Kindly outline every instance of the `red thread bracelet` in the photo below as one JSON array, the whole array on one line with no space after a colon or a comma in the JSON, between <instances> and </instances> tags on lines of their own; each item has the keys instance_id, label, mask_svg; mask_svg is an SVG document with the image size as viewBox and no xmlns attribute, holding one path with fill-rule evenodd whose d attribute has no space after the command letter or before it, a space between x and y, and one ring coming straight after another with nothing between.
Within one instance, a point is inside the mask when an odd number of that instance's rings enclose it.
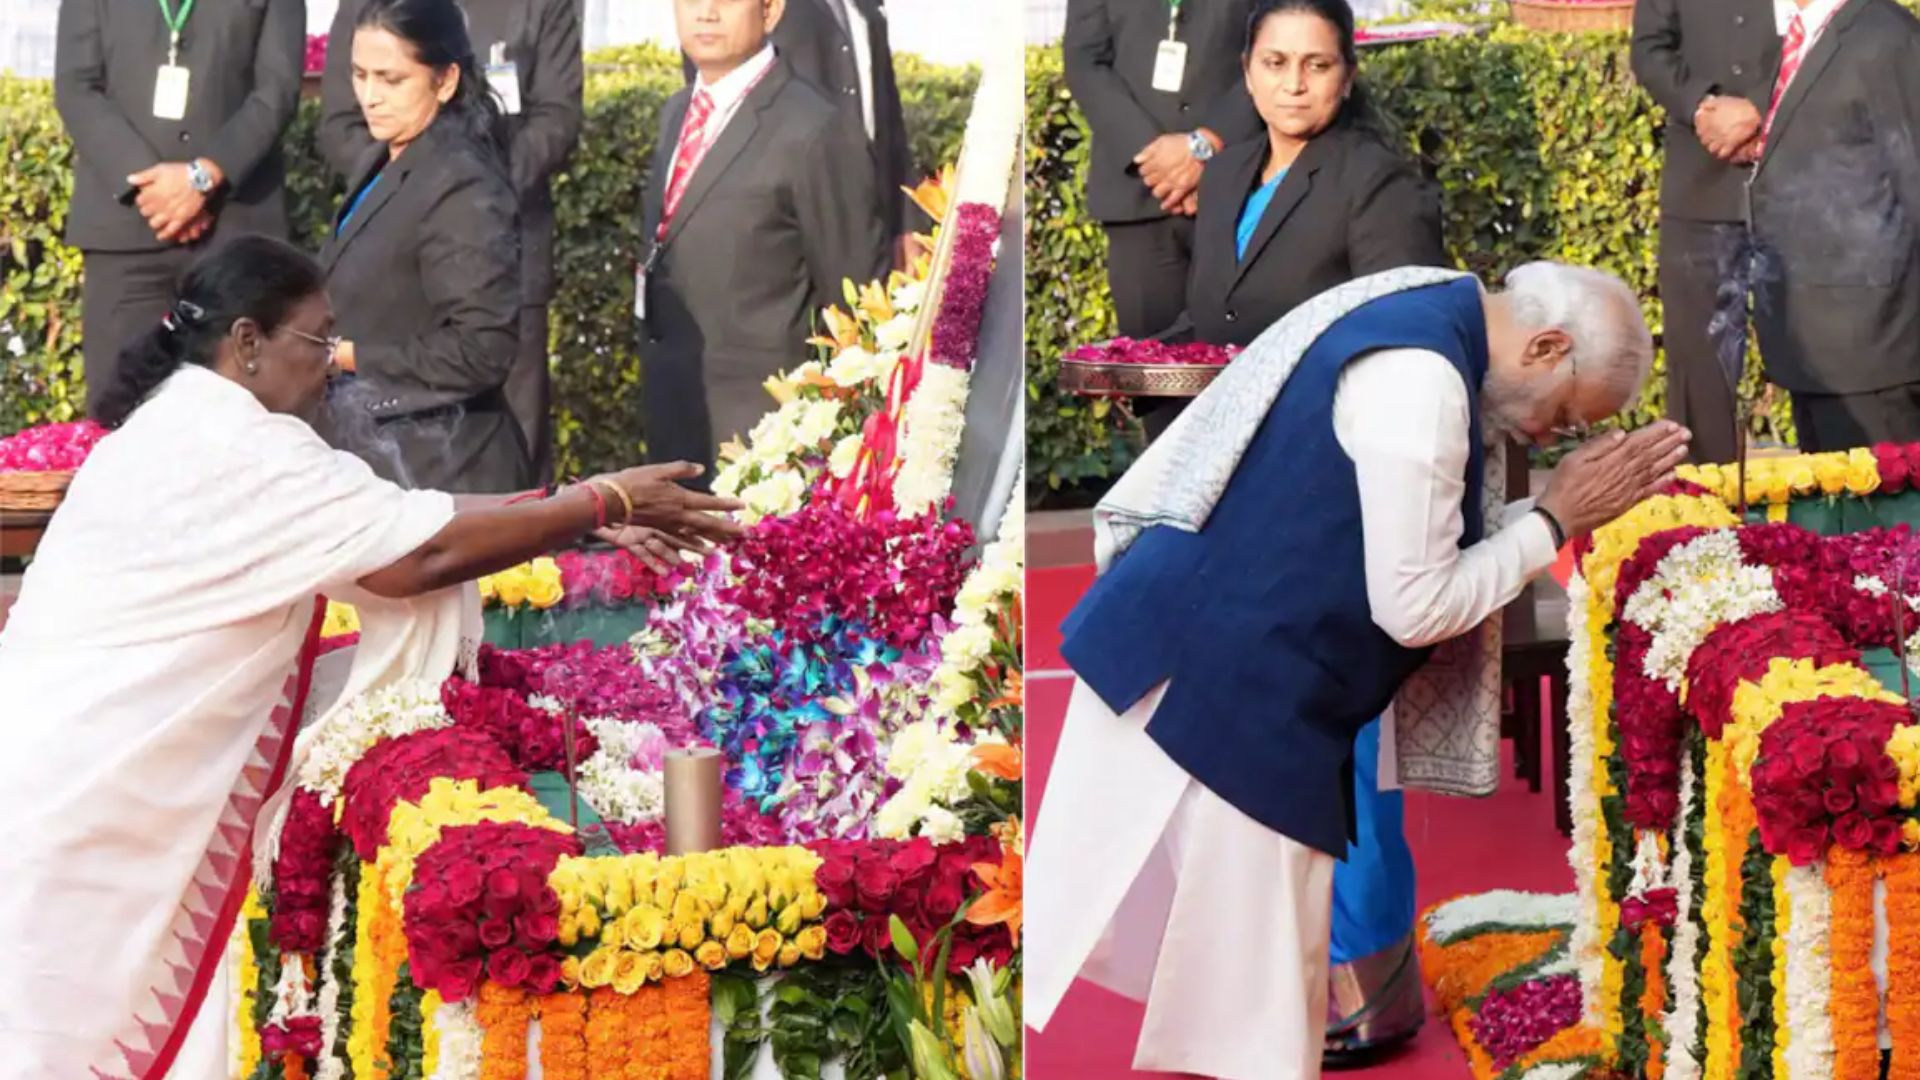
<instances>
[{"instance_id":1,"label":"red thread bracelet","mask_svg":"<svg viewBox=\"0 0 1920 1080\"><path fill-rule=\"evenodd\" d=\"M595 505L595 529L603 529L607 527L607 506L604 498L598 490L590 483L584 483L579 486L585 490L593 500Z\"/></svg>"}]
</instances>

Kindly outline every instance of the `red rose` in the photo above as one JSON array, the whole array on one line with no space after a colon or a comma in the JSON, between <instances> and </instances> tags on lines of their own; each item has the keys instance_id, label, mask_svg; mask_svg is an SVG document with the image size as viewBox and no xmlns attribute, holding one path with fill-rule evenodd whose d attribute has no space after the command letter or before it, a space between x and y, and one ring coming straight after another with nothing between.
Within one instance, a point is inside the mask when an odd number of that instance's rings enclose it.
<instances>
[{"instance_id":1,"label":"red rose","mask_svg":"<svg viewBox=\"0 0 1920 1080\"><path fill-rule=\"evenodd\" d=\"M851 912L844 910L836 910L825 920L824 927L827 933L827 942L829 950L837 955L848 955L862 945L862 930L859 920Z\"/></svg>"},{"instance_id":2,"label":"red rose","mask_svg":"<svg viewBox=\"0 0 1920 1080\"><path fill-rule=\"evenodd\" d=\"M1871 844L1873 837L1872 824L1866 817L1858 813L1850 813L1841 817L1834 823L1833 830L1835 840L1844 847L1854 850L1864 850Z\"/></svg>"},{"instance_id":3,"label":"red rose","mask_svg":"<svg viewBox=\"0 0 1920 1080\"><path fill-rule=\"evenodd\" d=\"M885 958L893 956L889 921L883 918L870 918L865 923L862 929L863 940L862 945L869 955L876 958Z\"/></svg>"},{"instance_id":4,"label":"red rose","mask_svg":"<svg viewBox=\"0 0 1920 1080\"><path fill-rule=\"evenodd\" d=\"M998 939L983 946L982 951L994 968L1004 968L1011 962L1014 952L1014 948L1009 936L1002 936Z\"/></svg>"},{"instance_id":5,"label":"red rose","mask_svg":"<svg viewBox=\"0 0 1920 1080\"><path fill-rule=\"evenodd\" d=\"M1824 769L1826 761L1827 747L1818 737L1810 735L1801 735L1796 737L1788 744L1786 751L1794 766L1796 774L1800 779L1809 779L1820 775Z\"/></svg>"},{"instance_id":6,"label":"red rose","mask_svg":"<svg viewBox=\"0 0 1920 1080\"><path fill-rule=\"evenodd\" d=\"M502 900L510 900L520 896L521 886L519 875L511 870L501 869L493 872L487 876L486 887L489 896Z\"/></svg>"},{"instance_id":7,"label":"red rose","mask_svg":"<svg viewBox=\"0 0 1920 1080\"><path fill-rule=\"evenodd\" d=\"M906 842L895 851L890 860L893 869L902 880L911 880L935 864L937 857L931 840L921 837Z\"/></svg>"},{"instance_id":8,"label":"red rose","mask_svg":"<svg viewBox=\"0 0 1920 1080\"><path fill-rule=\"evenodd\" d=\"M1899 795L1899 787L1896 781L1871 780L1861 784L1856 790L1861 811L1870 815L1882 815L1891 811L1897 806Z\"/></svg>"},{"instance_id":9,"label":"red rose","mask_svg":"<svg viewBox=\"0 0 1920 1080\"><path fill-rule=\"evenodd\" d=\"M942 878L928 888L922 908L928 919L943 923L953 916L965 899L965 893L960 882L950 878Z\"/></svg>"},{"instance_id":10,"label":"red rose","mask_svg":"<svg viewBox=\"0 0 1920 1080\"><path fill-rule=\"evenodd\" d=\"M551 954L543 952L532 957L526 981L528 987L534 994L543 995L552 993L560 981L562 970L561 962Z\"/></svg>"},{"instance_id":11,"label":"red rose","mask_svg":"<svg viewBox=\"0 0 1920 1080\"><path fill-rule=\"evenodd\" d=\"M973 964L980 954L980 945L971 935L955 934L950 956L949 971L959 973Z\"/></svg>"},{"instance_id":12,"label":"red rose","mask_svg":"<svg viewBox=\"0 0 1920 1080\"><path fill-rule=\"evenodd\" d=\"M498 950L509 944L513 937L513 926L510 921L498 918L486 918L479 924L479 938L481 945L490 950Z\"/></svg>"},{"instance_id":13,"label":"red rose","mask_svg":"<svg viewBox=\"0 0 1920 1080\"><path fill-rule=\"evenodd\" d=\"M456 862L447 868L445 879L449 897L454 904L464 906L480 899L484 886L484 878L478 866L471 862Z\"/></svg>"},{"instance_id":14,"label":"red rose","mask_svg":"<svg viewBox=\"0 0 1920 1080\"><path fill-rule=\"evenodd\" d=\"M1854 809L1856 801L1853 791L1846 788L1829 788L1823 794L1823 802L1825 811L1831 815L1839 815L1844 814Z\"/></svg>"},{"instance_id":15,"label":"red rose","mask_svg":"<svg viewBox=\"0 0 1920 1080\"><path fill-rule=\"evenodd\" d=\"M487 973L492 980L505 986L516 987L523 985L530 973L531 964L525 953L515 949L506 948L493 951L487 962Z\"/></svg>"},{"instance_id":16,"label":"red rose","mask_svg":"<svg viewBox=\"0 0 1920 1080\"><path fill-rule=\"evenodd\" d=\"M557 940L558 922L556 916L534 914L521 916L516 923L518 932L536 947L550 944Z\"/></svg>"},{"instance_id":17,"label":"red rose","mask_svg":"<svg viewBox=\"0 0 1920 1080\"><path fill-rule=\"evenodd\" d=\"M471 958L450 965L447 975L442 984L442 997L450 1001L464 1000L469 997L476 991L484 973L484 962L478 958Z\"/></svg>"},{"instance_id":18,"label":"red rose","mask_svg":"<svg viewBox=\"0 0 1920 1080\"><path fill-rule=\"evenodd\" d=\"M1826 832L1824 828L1802 828L1794 831L1788 839L1788 853L1790 861L1796 866L1804 866L1816 861L1824 855L1827 845Z\"/></svg>"},{"instance_id":19,"label":"red rose","mask_svg":"<svg viewBox=\"0 0 1920 1080\"><path fill-rule=\"evenodd\" d=\"M865 910L872 913L884 913L899 884L897 875L887 862L876 859L861 863L855 872L855 883L860 905Z\"/></svg>"},{"instance_id":20,"label":"red rose","mask_svg":"<svg viewBox=\"0 0 1920 1080\"><path fill-rule=\"evenodd\" d=\"M830 854L823 852L823 862L816 872L816 883L824 892L836 888L850 885L854 876L854 864L849 856L838 853Z\"/></svg>"},{"instance_id":21,"label":"red rose","mask_svg":"<svg viewBox=\"0 0 1920 1080\"><path fill-rule=\"evenodd\" d=\"M533 910L540 915L557 917L561 910L561 904L557 894L550 889L542 889L536 898Z\"/></svg>"}]
</instances>

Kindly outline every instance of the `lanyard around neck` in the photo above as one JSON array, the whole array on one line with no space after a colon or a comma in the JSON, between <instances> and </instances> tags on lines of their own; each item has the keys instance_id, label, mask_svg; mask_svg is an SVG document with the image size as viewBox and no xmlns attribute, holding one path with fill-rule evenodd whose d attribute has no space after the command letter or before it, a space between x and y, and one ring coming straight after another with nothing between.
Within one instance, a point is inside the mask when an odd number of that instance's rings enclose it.
<instances>
[{"instance_id":1,"label":"lanyard around neck","mask_svg":"<svg viewBox=\"0 0 1920 1080\"><path fill-rule=\"evenodd\" d=\"M176 12L170 0L155 0L158 4L169 33L169 66L178 65L178 49L181 33L195 5L195 0L181 0L181 5Z\"/></svg>"}]
</instances>

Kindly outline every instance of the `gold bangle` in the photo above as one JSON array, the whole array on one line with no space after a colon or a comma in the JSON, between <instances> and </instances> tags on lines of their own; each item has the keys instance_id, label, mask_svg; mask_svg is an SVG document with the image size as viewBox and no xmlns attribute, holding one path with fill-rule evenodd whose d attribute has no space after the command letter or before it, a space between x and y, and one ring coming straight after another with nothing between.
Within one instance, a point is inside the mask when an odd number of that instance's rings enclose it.
<instances>
[{"instance_id":1,"label":"gold bangle","mask_svg":"<svg viewBox=\"0 0 1920 1080\"><path fill-rule=\"evenodd\" d=\"M633 514L633 504L629 495L616 483L600 478L596 478L589 483L602 484L615 495L623 508L623 518L621 522L622 526L631 525Z\"/></svg>"}]
</instances>

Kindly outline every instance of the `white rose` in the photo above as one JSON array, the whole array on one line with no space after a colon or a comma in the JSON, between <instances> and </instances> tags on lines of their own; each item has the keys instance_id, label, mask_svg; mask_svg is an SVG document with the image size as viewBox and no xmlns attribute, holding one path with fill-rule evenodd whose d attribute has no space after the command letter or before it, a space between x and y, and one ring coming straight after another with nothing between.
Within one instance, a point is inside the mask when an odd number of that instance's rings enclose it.
<instances>
[{"instance_id":1,"label":"white rose","mask_svg":"<svg viewBox=\"0 0 1920 1080\"><path fill-rule=\"evenodd\" d=\"M857 463L862 444L862 436L858 433L844 437L836 444L829 458L829 467L834 477L844 479L850 476Z\"/></svg>"},{"instance_id":2,"label":"white rose","mask_svg":"<svg viewBox=\"0 0 1920 1080\"><path fill-rule=\"evenodd\" d=\"M840 387L855 387L871 379L879 367L876 356L856 344L843 350L833 359L826 371L827 377Z\"/></svg>"},{"instance_id":3,"label":"white rose","mask_svg":"<svg viewBox=\"0 0 1920 1080\"><path fill-rule=\"evenodd\" d=\"M738 494L745 470L742 462L733 462L722 468L715 477L713 487L715 494L725 497L732 497Z\"/></svg>"},{"instance_id":4,"label":"white rose","mask_svg":"<svg viewBox=\"0 0 1920 1080\"><path fill-rule=\"evenodd\" d=\"M749 510L761 516L777 516L788 513L797 508L803 489L799 476L792 472L781 472L748 487L739 496L747 505Z\"/></svg>"},{"instance_id":5,"label":"white rose","mask_svg":"<svg viewBox=\"0 0 1920 1080\"><path fill-rule=\"evenodd\" d=\"M796 425L797 442L804 447L816 447L831 438L838 423L841 409L840 403L833 401L808 402L808 407Z\"/></svg>"},{"instance_id":6,"label":"white rose","mask_svg":"<svg viewBox=\"0 0 1920 1080\"><path fill-rule=\"evenodd\" d=\"M875 339L882 349L896 352L905 348L911 339L915 323L913 315L901 314L878 325L875 329Z\"/></svg>"},{"instance_id":7,"label":"white rose","mask_svg":"<svg viewBox=\"0 0 1920 1080\"><path fill-rule=\"evenodd\" d=\"M908 282L893 291L890 298L895 309L901 311L915 311L924 301L926 282L922 280Z\"/></svg>"},{"instance_id":8,"label":"white rose","mask_svg":"<svg viewBox=\"0 0 1920 1080\"><path fill-rule=\"evenodd\" d=\"M944 807L932 806L924 814L921 821L921 835L929 838L936 844L956 843L964 837L964 827L959 817Z\"/></svg>"}]
</instances>

